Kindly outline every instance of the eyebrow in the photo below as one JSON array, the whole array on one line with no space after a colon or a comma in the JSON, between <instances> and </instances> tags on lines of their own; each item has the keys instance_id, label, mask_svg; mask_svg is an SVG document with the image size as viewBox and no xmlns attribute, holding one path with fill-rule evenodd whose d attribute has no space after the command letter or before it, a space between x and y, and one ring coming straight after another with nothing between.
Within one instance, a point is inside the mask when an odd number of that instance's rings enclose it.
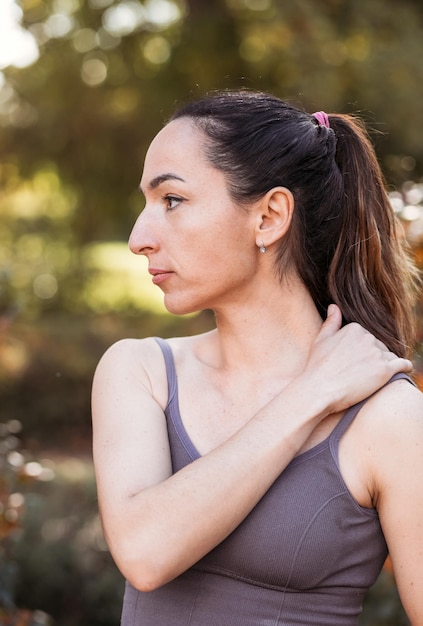
<instances>
[{"instance_id":1,"label":"eyebrow","mask_svg":"<svg viewBox=\"0 0 423 626\"><path fill-rule=\"evenodd\" d=\"M151 180L148 186L151 190L155 189L160 185L168 180L178 180L182 182L186 182L184 179L179 176L175 174L169 173L159 175Z\"/></svg>"}]
</instances>

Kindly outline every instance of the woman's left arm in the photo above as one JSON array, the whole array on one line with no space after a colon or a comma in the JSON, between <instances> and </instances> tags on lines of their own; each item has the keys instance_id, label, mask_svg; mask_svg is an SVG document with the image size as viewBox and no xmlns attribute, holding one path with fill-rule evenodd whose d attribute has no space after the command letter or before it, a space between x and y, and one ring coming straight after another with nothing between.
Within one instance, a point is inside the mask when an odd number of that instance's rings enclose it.
<instances>
[{"instance_id":1,"label":"woman's left arm","mask_svg":"<svg viewBox=\"0 0 423 626\"><path fill-rule=\"evenodd\" d=\"M378 434L377 438L372 436L372 460L375 501L393 565L396 582L402 603L412 626L423 626L423 421L423 395L406 381L397 381L385 387L381 394L375 424Z\"/></svg>"}]
</instances>

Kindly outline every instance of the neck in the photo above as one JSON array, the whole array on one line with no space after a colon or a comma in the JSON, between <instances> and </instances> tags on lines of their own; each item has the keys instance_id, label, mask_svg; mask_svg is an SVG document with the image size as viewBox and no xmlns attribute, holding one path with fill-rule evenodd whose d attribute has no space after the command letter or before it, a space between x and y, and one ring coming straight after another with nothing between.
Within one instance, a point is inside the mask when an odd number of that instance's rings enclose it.
<instances>
[{"instance_id":1,"label":"neck","mask_svg":"<svg viewBox=\"0 0 423 626\"><path fill-rule=\"evenodd\" d=\"M308 356L311 344L320 330L322 321L309 293L300 280L290 280L288 284L273 284L271 289L262 286L249 298L215 311L217 328L214 338L216 339L214 356L217 366L227 370L244 369L276 370L289 376L301 371Z\"/></svg>"}]
</instances>

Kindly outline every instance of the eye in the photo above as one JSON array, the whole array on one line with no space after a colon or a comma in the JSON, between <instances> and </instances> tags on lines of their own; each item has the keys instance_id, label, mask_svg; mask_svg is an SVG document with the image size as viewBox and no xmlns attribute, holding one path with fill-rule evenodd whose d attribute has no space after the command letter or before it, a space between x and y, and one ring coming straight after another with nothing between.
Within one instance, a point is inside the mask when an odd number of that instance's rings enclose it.
<instances>
[{"instance_id":1,"label":"eye","mask_svg":"<svg viewBox=\"0 0 423 626\"><path fill-rule=\"evenodd\" d=\"M172 210L176 208L183 200L183 198L169 194L165 196L164 195L164 200L167 210L171 211Z\"/></svg>"}]
</instances>

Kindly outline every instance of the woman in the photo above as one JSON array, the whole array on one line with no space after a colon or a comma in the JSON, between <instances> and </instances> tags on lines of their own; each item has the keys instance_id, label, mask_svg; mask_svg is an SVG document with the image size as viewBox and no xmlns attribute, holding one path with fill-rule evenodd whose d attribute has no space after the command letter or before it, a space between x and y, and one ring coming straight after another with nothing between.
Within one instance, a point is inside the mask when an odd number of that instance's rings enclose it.
<instances>
[{"instance_id":1,"label":"woman","mask_svg":"<svg viewBox=\"0 0 423 626\"><path fill-rule=\"evenodd\" d=\"M305 113L269 95L244 91L219 93L187 105L156 136L147 152L141 185L147 203L130 236L130 250L147 257L153 281L163 290L166 308L175 315L212 308L217 329L198 336L159 340L155 338L119 341L103 357L96 372L93 391L94 453L100 506L106 537L114 559L127 580L122 619L123 626L355 625L364 594L377 577L389 548L402 600L413 626L423 625L421 593L423 586L423 440L422 397L404 373L412 369L407 358L412 338L410 310L413 271L401 247L374 152L360 124L347 116Z\"/></svg>"}]
</instances>

